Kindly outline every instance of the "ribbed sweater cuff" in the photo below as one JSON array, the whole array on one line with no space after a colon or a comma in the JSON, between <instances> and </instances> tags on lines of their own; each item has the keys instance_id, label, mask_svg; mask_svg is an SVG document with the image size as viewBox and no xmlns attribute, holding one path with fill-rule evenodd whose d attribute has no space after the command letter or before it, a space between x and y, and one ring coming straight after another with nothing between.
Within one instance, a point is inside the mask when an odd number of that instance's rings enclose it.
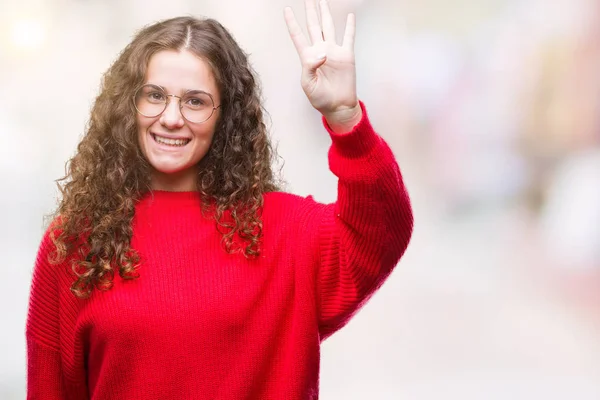
<instances>
[{"instance_id":1,"label":"ribbed sweater cuff","mask_svg":"<svg viewBox=\"0 0 600 400\"><path fill-rule=\"evenodd\" d=\"M362 118L354 127L350 132L344 133L337 133L333 131L324 116L322 119L324 126L329 133L332 140L332 146L339 155L346 158L357 158L369 153L370 150L381 142L381 138L374 131L370 123L364 103L359 101L362 111Z\"/></svg>"}]
</instances>

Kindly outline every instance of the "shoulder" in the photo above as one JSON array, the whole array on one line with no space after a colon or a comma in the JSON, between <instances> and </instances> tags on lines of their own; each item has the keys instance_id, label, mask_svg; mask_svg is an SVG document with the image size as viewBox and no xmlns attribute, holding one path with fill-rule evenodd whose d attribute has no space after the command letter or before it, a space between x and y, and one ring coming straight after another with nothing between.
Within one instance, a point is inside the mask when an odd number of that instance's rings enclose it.
<instances>
[{"instance_id":1,"label":"shoulder","mask_svg":"<svg viewBox=\"0 0 600 400\"><path fill-rule=\"evenodd\" d=\"M278 224L283 223L290 224L311 222L315 222L319 221L332 205L319 202L314 199L312 195L304 196L283 192L269 192L264 195L264 201L262 213L263 219L267 224L277 223Z\"/></svg>"},{"instance_id":2,"label":"shoulder","mask_svg":"<svg viewBox=\"0 0 600 400\"><path fill-rule=\"evenodd\" d=\"M63 229L64 219L59 216L53 219L46 227L40 241L36 256L34 267L34 274L45 278L42 280L57 279L57 271L61 271L61 275L70 276L70 260L77 255L73 254L71 257L67 253L69 249L67 245L72 243L66 241L64 238L59 239Z\"/></svg>"},{"instance_id":3,"label":"shoulder","mask_svg":"<svg viewBox=\"0 0 600 400\"><path fill-rule=\"evenodd\" d=\"M264 199L263 212L267 213L278 212L278 211L283 212L302 213L303 210L312 209L319 209L327 206L326 204L316 201L312 195L302 196L285 192L269 192L264 194Z\"/></svg>"},{"instance_id":4,"label":"shoulder","mask_svg":"<svg viewBox=\"0 0 600 400\"><path fill-rule=\"evenodd\" d=\"M264 194L264 202L265 208L280 205L289 205L293 206L296 205L300 205L312 199L312 196L304 197L295 194L284 192L268 192Z\"/></svg>"},{"instance_id":5,"label":"shoulder","mask_svg":"<svg viewBox=\"0 0 600 400\"><path fill-rule=\"evenodd\" d=\"M60 217L56 217L51 221L45 229L41 239L38 251L38 258L43 257L47 259L49 255L50 255L56 251L55 239L60 235L61 231L61 226L62 220Z\"/></svg>"}]
</instances>

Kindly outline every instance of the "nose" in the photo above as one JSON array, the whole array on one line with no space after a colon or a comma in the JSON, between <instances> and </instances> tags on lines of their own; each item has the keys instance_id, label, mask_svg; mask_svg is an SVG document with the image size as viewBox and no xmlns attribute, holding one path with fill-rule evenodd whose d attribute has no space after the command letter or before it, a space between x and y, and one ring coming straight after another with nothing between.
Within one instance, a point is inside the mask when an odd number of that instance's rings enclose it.
<instances>
[{"instance_id":1,"label":"nose","mask_svg":"<svg viewBox=\"0 0 600 400\"><path fill-rule=\"evenodd\" d=\"M177 129L182 127L184 123L183 116L182 116L178 101L178 98L172 97L168 102L166 108L162 114L160 118L160 122L165 128L170 129Z\"/></svg>"}]
</instances>

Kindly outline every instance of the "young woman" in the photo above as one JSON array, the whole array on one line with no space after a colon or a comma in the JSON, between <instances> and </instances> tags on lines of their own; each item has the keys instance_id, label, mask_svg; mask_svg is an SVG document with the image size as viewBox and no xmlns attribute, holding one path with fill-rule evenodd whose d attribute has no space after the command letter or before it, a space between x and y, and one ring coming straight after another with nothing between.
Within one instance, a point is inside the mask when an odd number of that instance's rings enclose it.
<instances>
[{"instance_id":1,"label":"young woman","mask_svg":"<svg viewBox=\"0 0 600 400\"><path fill-rule=\"evenodd\" d=\"M225 28L214 20L183 17L159 22L140 31L105 75L86 133L69 165L56 217L42 240L34 268L26 332L28 356L28 399L262 399L301 400L318 398L320 342L342 327L388 276L407 247L412 231L412 212L399 169L388 146L371 128L364 106L356 96L354 46L355 16L349 14L342 45L336 44L334 28L327 4L322 2L320 24L314 0L306 0L309 40L303 35L290 8L285 10L285 19L302 64L302 86L311 104L323 115L323 125L333 140L329 154L330 168L339 179L337 202L330 205L278 191L271 168L272 152L264 123L257 85L246 56Z\"/></svg>"}]
</instances>

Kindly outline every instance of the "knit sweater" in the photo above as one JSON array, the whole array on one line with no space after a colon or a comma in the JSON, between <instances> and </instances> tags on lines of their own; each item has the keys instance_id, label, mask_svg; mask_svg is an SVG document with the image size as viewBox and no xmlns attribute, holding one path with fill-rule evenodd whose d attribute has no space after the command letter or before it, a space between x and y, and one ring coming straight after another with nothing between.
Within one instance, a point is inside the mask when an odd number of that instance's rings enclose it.
<instances>
[{"instance_id":1,"label":"knit sweater","mask_svg":"<svg viewBox=\"0 0 600 400\"><path fill-rule=\"evenodd\" d=\"M329 153L330 170L339 178L337 202L328 205L317 202L312 198L277 192L265 194L262 211L263 233L260 256L253 259L225 252L214 222L202 214L198 192L150 192L136 204L131 245L142 257L137 280L123 280L115 273L114 286L108 291L95 290L89 300L78 299L68 290L74 279L68 265L52 265L47 260L54 247L47 231L41 242L33 272L26 331L28 360L27 399L122 399L301 400L318 399L320 343L345 324L386 279L406 249L411 235L413 222L409 199L394 157L384 140L373 131L363 104L363 118L349 133L337 134L322 120L333 141Z\"/></svg>"}]
</instances>

